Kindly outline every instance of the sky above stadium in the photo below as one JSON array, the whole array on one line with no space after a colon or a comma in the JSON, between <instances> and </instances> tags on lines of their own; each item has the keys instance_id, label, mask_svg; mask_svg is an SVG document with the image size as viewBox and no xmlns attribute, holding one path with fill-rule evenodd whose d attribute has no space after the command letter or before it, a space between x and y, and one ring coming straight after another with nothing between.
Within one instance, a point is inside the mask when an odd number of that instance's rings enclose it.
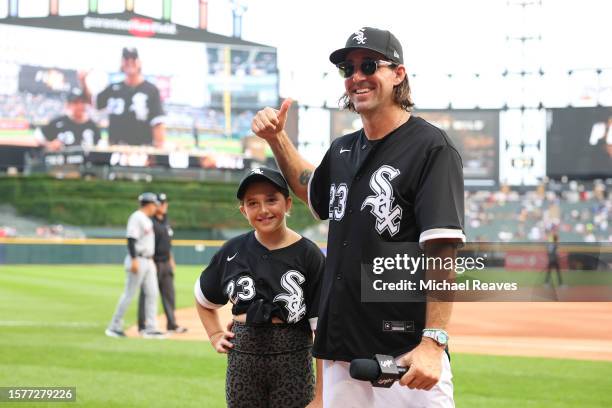
<instances>
[{"instance_id":1,"label":"sky above stadium","mask_svg":"<svg viewBox=\"0 0 612 408\"><path fill-rule=\"evenodd\" d=\"M522 81L517 73L544 71L550 88L567 86L567 70L576 70L575 82L603 81L612 84L612 55L609 51L611 2L600 0L561 0L523 1L529 6L521 7L519 0L430 0L426 1L368 0L337 1L323 0L298 1L276 0L240 0L247 8L243 16L243 39L277 47L281 95L296 98L303 104L318 106L325 102L334 107L342 89L342 82L328 59L329 52L342 46L349 34L366 25L391 30L403 43L405 63L409 73L417 76L412 81L416 101L439 101L444 93L467 93L478 85L473 82L475 74L479 74L479 87L497 90L488 95L478 95L479 100L491 99L485 106L499 104L499 94L514 96L514 100L522 101L519 88L529 87L529 79ZM209 0L209 31L232 35L232 9L230 0ZM180 24L197 26L197 0L173 0L173 19ZM161 18L162 0L134 0L135 12ZM48 12L49 0L20 1L20 13L24 16ZM120 12L125 8L126 0L98 0L99 12ZM60 11L86 12L88 2L84 0L60 0ZM516 78L504 81L506 88L498 86L502 72L507 71ZM594 71L599 68L610 68L599 80ZM0 13L9 1L0 1ZM522 43L518 37L533 38ZM448 73L454 75L454 81L448 78Z\"/></svg>"},{"instance_id":2,"label":"sky above stadium","mask_svg":"<svg viewBox=\"0 0 612 408\"><path fill-rule=\"evenodd\" d=\"M519 7L514 0L441 0L425 1L369 0L335 1L324 0L302 1L259 0L247 2L249 7L243 18L243 38L278 47L279 65L282 72L281 83L281 95L292 96L315 105L321 98L334 103L342 89L342 82L328 59L329 53L343 45L350 33L365 25L389 29L400 39L404 48L404 58L408 71L418 76L412 81L416 84L420 77L429 77L428 83L439 83L443 89L446 75L469 76L478 73L484 77L490 76L493 85L502 72L538 71L541 66L546 75L563 76L568 70L612 68L610 17L612 10L612 2L595 0L574 1L562 0L544 0L538 5ZM229 18L210 21L211 29L231 34L231 26L221 26ZM525 41L524 48L519 40L513 39L522 36L542 39ZM466 89L457 92L470 92Z\"/></svg>"}]
</instances>

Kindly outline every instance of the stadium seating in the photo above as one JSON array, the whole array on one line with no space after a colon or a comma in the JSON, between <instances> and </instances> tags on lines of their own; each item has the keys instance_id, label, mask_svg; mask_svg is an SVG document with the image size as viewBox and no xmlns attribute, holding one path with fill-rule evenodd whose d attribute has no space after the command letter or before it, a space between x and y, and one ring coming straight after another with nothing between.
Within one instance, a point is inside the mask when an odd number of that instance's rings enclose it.
<instances>
[{"instance_id":1,"label":"stadium seating","mask_svg":"<svg viewBox=\"0 0 612 408\"><path fill-rule=\"evenodd\" d=\"M609 242L612 238L612 229L609 224L612 211L612 201L604 183L597 181L593 183L581 184L574 182L555 187L555 191L527 191L520 193L511 191L503 192L478 191L474 192L466 192L466 233L470 241L488 241L492 242L503 241L521 242L525 241L548 241L552 231L557 231L562 242Z\"/></svg>"}]
</instances>

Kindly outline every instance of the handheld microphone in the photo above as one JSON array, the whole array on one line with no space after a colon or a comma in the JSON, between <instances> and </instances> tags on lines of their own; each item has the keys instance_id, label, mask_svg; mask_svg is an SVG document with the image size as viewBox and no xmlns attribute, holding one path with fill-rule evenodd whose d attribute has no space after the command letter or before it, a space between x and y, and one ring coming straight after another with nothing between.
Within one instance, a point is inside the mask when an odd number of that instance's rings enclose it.
<instances>
[{"instance_id":1,"label":"handheld microphone","mask_svg":"<svg viewBox=\"0 0 612 408\"><path fill-rule=\"evenodd\" d=\"M355 359L350 362L350 374L353 379L364 381L370 381L374 387L390 388L394 382L398 380L408 371L408 367L396 366L394 357L386 355L376 354L373 359Z\"/></svg>"}]
</instances>

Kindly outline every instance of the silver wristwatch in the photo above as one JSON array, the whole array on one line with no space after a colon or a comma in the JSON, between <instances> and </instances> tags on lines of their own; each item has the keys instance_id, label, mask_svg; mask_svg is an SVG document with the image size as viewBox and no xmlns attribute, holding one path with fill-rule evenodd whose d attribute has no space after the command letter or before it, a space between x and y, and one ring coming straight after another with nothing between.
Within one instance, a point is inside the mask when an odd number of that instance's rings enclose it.
<instances>
[{"instance_id":1,"label":"silver wristwatch","mask_svg":"<svg viewBox=\"0 0 612 408\"><path fill-rule=\"evenodd\" d=\"M425 328L422 333L423 337L427 337L433 339L438 345L443 346L447 346L449 338L449 337L448 333L444 330L440 329L431 329Z\"/></svg>"}]
</instances>

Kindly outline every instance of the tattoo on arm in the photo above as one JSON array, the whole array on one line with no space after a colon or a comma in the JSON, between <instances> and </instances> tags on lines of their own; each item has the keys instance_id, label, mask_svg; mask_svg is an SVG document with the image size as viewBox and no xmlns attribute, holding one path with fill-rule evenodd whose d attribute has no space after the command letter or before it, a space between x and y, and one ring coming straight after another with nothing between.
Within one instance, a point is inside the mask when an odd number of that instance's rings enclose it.
<instances>
[{"instance_id":1,"label":"tattoo on arm","mask_svg":"<svg viewBox=\"0 0 612 408\"><path fill-rule=\"evenodd\" d=\"M299 179L300 184L304 186L308 185L308 183L313 172L310 170L305 170L300 174Z\"/></svg>"}]
</instances>

